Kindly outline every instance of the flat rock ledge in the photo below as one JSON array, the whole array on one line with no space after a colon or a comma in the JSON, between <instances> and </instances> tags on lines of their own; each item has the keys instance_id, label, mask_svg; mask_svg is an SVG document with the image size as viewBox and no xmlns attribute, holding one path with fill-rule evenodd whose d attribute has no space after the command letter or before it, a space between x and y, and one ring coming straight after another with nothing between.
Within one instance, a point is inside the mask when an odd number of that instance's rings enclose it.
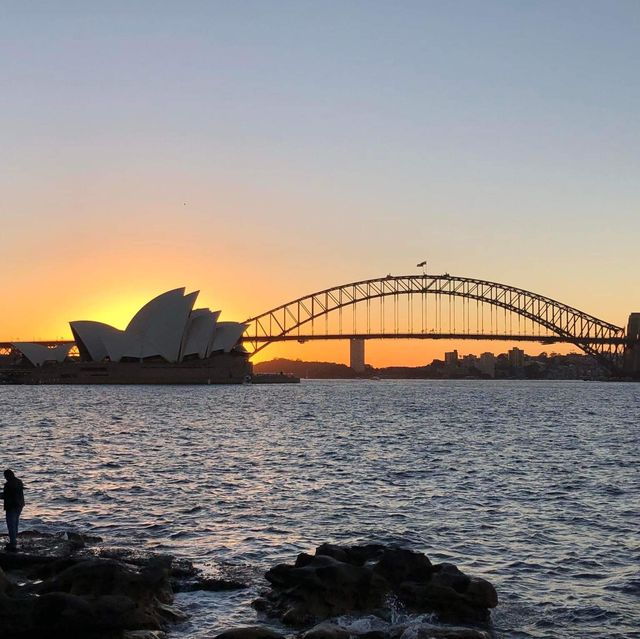
<instances>
[{"instance_id":1,"label":"flat rock ledge","mask_svg":"<svg viewBox=\"0 0 640 639\"><path fill-rule=\"evenodd\" d=\"M301 553L293 564L279 564L264 574L270 585L252 604L260 613L296 630L301 639L489 639L487 628L491 609L498 605L496 589L485 579L468 576L451 563L432 564L425 554L405 549L378 545L367 545L346 547L323 543L312 555ZM218 635L216 639L282 639L282 635L263 625L234 629ZM416 615L412 623L396 622L399 612ZM349 624L348 619L364 619L367 623Z\"/></svg>"},{"instance_id":2,"label":"flat rock ledge","mask_svg":"<svg viewBox=\"0 0 640 639\"><path fill-rule=\"evenodd\" d=\"M182 590L218 590L247 587L242 583L204 578L190 562L163 555L102 545L102 539L72 532L55 534L27 531L19 535L19 553L0 552L0 636L4 639L37 639L63 637L76 637L84 639L164 639L166 630L173 623L185 620L187 616L173 604L174 592Z\"/></svg>"}]
</instances>

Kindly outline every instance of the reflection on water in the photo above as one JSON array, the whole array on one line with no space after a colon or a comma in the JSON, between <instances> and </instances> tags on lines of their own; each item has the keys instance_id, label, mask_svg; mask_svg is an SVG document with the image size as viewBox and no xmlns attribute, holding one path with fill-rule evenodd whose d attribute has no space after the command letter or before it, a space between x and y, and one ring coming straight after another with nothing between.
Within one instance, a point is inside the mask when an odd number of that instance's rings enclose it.
<instances>
[{"instance_id":1,"label":"reflection on water","mask_svg":"<svg viewBox=\"0 0 640 639\"><path fill-rule=\"evenodd\" d=\"M76 528L121 544L139 544L184 555L213 572L229 566L256 575L277 561L287 561L325 541L400 543L424 551L435 561L448 560L495 583L502 599L494 619L496 637L637 637L640 624L640 581L637 570L640 511L640 385L561 382L399 381L317 382L289 386L195 387L0 387L0 464L13 467L25 483L28 501L23 528ZM254 592L180 594L180 601L195 617L178 634L189 636L256 620L248 604Z\"/></svg>"}]
</instances>

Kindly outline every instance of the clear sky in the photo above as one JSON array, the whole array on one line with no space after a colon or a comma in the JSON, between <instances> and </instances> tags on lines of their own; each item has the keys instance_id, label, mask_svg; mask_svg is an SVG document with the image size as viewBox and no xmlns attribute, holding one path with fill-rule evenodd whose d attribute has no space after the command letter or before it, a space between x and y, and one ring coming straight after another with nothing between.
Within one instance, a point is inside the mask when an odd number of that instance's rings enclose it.
<instances>
[{"instance_id":1,"label":"clear sky","mask_svg":"<svg viewBox=\"0 0 640 639\"><path fill-rule=\"evenodd\" d=\"M540 292L622 326L630 311L640 311L640 3L636 1L328 1L39 2L0 0L0 229L0 340L69 337L67 320L98 319L121 326L146 299L178 285L202 290L200 301L222 309L224 318L241 320L306 293L362 278L416 272L415 263L427 257L430 272L482 277ZM443 343L386 343L369 347L370 363L420 363L442 352ZM268 348L263 355L346 360L347 344Z\"/></svg>"}]
</instances>

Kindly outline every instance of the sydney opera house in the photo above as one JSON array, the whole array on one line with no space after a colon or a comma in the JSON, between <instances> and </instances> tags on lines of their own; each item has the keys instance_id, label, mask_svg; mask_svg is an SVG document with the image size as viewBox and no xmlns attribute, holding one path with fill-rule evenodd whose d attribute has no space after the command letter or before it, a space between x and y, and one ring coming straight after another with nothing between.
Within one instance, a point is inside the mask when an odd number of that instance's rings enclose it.
<instances>
[{"instance_id":1,"label":"sydney opera house","mask_svg":"<svg viewBox=\"0 0 640 639\"><path fill-rule=\"evenodd\" d=\"M240 383L251 378L251 367L247 353L239 341L247 325L237 322L219 321L220 311L194 307L198 292L185 294L184 287L166 292L151 300L136 313L124 330L97 321L71 321L70 326L75 341L58 345L53 348L37 343L13 342L11 346L15 356L14 361L0 370L5 379L16 383L93 384L201 384ZM68 356L75 346L78 354L75 358Z\"/></svg>"}]
</instances>

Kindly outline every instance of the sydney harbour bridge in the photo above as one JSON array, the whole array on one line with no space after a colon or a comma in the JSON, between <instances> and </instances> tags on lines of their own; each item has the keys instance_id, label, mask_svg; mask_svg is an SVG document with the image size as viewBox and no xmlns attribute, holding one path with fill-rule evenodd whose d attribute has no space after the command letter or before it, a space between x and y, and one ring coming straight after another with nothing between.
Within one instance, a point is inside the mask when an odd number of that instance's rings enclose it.
<instances>
[{"instance_id":1,"label":"sydney harbour bridge","mask_svg":"<svg viewBox=\"0 0 640 639\"><path fill-rule=\"evenodd\" d=\"M477 340L500 340L512 342L570 343L595 358L602 367L614 375L640 373L640 313L631 313L627 327L618 326L545 296L509 285L473 278L452 276L446 273L439 275L424 274L380 277L336 286L293 300L247 320L248 327L243 337L244 346L254 355L273 342L322 340L417 339Z\"/></svg>"},{"instance_id":2,"label":"sydney harbour bridge","mask_svg":"<svg viewBox=\"0 0 640 639\"><path fill-rule=\"evenodd\" d=\"M572 344L591 356L610 374L640 376L640 313L631 313L626 327L618 326L548 297L509 285L480 279L454 276L449 274L434 275L424 274L392 276L363 280L332 287L298 298L246 320L247 328L241 340L245 348L253 356L275 342L296 341L302 343L314 340L350 340L364 350L364 341L376 339L500 340L510 342L565 343ZM0 343L0 355L11 348L11 343ZM40 344L55 346L62 341L41 341Z\"/></svg>"}]
</instances>

